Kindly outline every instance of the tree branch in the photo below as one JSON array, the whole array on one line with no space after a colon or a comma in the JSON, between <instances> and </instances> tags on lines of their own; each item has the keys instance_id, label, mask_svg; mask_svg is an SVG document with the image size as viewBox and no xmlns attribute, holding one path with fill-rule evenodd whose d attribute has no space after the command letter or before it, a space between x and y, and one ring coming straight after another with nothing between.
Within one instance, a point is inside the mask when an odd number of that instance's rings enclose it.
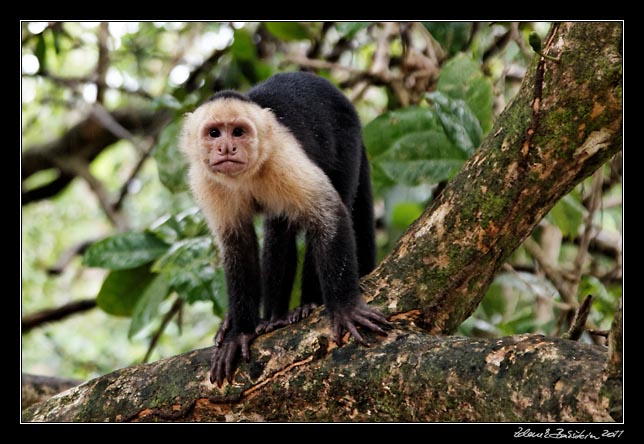
<instances>
[{"instance_id":1,"label":"tree branch","mask_svg":"<svg viewBox=\"0 0 644 444\"><path fill-rule=\"evenodd\" d=\"M75 301L53 309L48 309L27 315L23 316L21 324L23 334L28 332L34 328L46 323L63 319L71 315L86 311L96 307L96 299L84 299L86 300Z\"/></svg>"},{"instance_id":2,"label":"tree branch","mask_svg":"<svg viewBox=\"0 0 644 444\"><path fill-rule=\"evenodd\" d=\"M54 168L58 169L70 159L76 159L87 165L107 147L120 139L91 114L73 127L58 139L46 144L28 147L22 152L22 181L41 170ZM167 111L152 112L144 110L124 109L109 113L115 122L130 133L153 134L165 125L171 114ZM76 176L62 171L57 179L41 187L29 190L23 190L22 197L22 205L53 196L64 188Z\"/></svg>"},{"instance_id":3,"label":"tree branch","mask_svg":"<svg viewBox=\"0 0 644 444\"><path fill-rule=\"evenodd\" d=\"M591 306L593 299L592 295L588 295L584 300L577 311L574 319L569 329L563 336L566 339L575 340L575 341L579 339L585 330L587 320L590 313Z\"/></svg>"},{"instance_id":4,"label":"tree branch","mask_svg":"<svg viewBox=\"0 0 644 444\"><path fill-rule=\"evenodd\" d=\"M393 312L423 309L418 322L432 334L451 334L478 306L496 272L560 198L564 196L622 148L622 108L618 85L621 81L621 25L616 23L563 23L555 26L545 44L547 50L562 56L561 62L555 63L536 58L515 98L502 114L479 148L426 211L409 229L375 271L365 279L365 288L373 302ZM595 117L579 132L581 122L568 119L562 114L571 110L571 103ZM595 43L589 50L587 43L591 34Z\"/></svg>"},{"instance_id":5,"label":"tree branch","mask_svg":"<svg viewBox=\"0 0 644 444\"><path fill-rule=\"evenodd\" d=\"M397 329L369 348L348 344L340 348L330 341L317 314L305 322L308 334L301 336L302 329L289 327L261 337L253 347L253 364L244 363L233 384L219 389L208 381L211 348L198 350L153 363L123 369L74 388L45 403L35 405L22 414L25 421L165 421L200 422L217 421L330 422L334 421L455 422L486 421L552 422L563 421L586 422L611 420L597 396L605 354L603 347L536 335L523 335L494 339L475 339L459 337L433 337L420 332ZM154 401L133 394L154 393ZM256 353L255 350L280 350L280 353ZM561 408L575 404L575 409Z\"/></svg>"}]
</instances>

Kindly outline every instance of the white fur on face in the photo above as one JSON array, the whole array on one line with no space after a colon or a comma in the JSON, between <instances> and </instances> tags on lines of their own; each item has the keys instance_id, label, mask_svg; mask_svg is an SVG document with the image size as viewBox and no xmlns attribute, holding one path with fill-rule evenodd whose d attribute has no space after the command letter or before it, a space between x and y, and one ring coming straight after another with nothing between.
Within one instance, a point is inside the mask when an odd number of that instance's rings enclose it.
<instances>
[{"instance_id":1,"label":"white fur on face","mask_svg":"<svg viewBox=\"0 0 644 444\"><path fill-rule=\"evenodd\" d=\"M272 112L255 104L232 98L225 98L206 103L186 117L181 134L180 147L190 162L189 179L192 191L213 231L218 237L252 217L258 207L267 214L286 216L296 224L312 225L325 231L332 231L337 205L342 205L340 198L325 173L311 161L289 129L280 123ZM203 142L204 127L215 122L220 125L239 121L249 122L255 132L244 147L247 151L248 162L245 171L233 177L215 173L206 167L203 161L208 152Z\"/></svg>"}]
</instances>

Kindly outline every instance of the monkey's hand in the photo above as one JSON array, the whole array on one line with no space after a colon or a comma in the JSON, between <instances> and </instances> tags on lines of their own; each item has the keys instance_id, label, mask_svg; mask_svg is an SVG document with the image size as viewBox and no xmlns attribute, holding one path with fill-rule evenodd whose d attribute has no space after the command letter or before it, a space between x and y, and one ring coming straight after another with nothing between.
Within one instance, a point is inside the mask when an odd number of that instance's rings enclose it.
<instances>
[{"instance_id":1,"label":"monkey's hand","mask_svg":"<svg viewBox=\"0 0 644 444\"><path fill-rule=\"evenodd\" d=\"M224 376L231 385L233 373L236 367L236 361L240 351L243 359L248 362L250 359L250 343L257 337L257 333L241 333L233 335L230 334L222 340L222 342L216 347L211 360L210 381L213 385L216 381L218 387L222 387Z\"/></svg>"},{"instance_id":2,"label":"monkey's hand","mask_svg":"<svg viewBox=\"0 0 644 444\"><path fill-rule=\"evenodd\" d=\"M255 331L259 335L271 332L279 328L296 323L309 316L318 305L315 303L308 303L296 308L285 315L279 318L268 320L264 320L260 322ZM217 336L219 336L218 332Z\"/></svg>"},{"instance_id":3,"label":"monkey's hand","mask_svg":"<svg viewBox=\"0 0 644 444\"><path fill-rule=\"evenodd\" d=\"M356 326L360 325L385 336L387 335L385 329L390 329L392 326L384 315L379 311L368 306L361 298L358 298L354 304L330 310L330 320L335 342L338 346L342 346L342 336L345 329L362 345L369 346L359 333Z\"/></svg>"},{"instance_id":4,"label":"monkey's hand","mask_svg":"<svg viewBox=\"0 0 644 444\"><path fill-rule=\"evenodd\" d=\"M232 320L230 313L228 311L218 330L214 338L214 343L215 347L220 348L223 342L226 335L230 328Z\"/></svg>"}]
</instances>

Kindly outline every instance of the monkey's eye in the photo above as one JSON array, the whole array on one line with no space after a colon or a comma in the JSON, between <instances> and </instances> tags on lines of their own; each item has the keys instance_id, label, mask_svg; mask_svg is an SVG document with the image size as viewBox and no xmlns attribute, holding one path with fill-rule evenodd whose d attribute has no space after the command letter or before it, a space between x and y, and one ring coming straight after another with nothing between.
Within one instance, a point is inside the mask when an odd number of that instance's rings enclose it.
<instances>
[{"instance_id":1,"label":"monkey's eye","mask_svg":"<svg viewBox=\"0 0 644 444\"><path fill-rule=\"evenodd\" d=\"M244 131L241 127L237 127L233 129L232 134L235 137L239 137L243 136L244 132Z\"/></svg>"},{"instance_id":2,"label":"monkey's eye","mask_svg":"<svg viewBox=\"0 0 644 444\"><path fill-rule=\"evenodd\" d=\"M209 132L209 136L213 138L217 138L220 137L221 133L220 133L219 129L215 128L212 128Z\"/></svg>"}]
</instances>

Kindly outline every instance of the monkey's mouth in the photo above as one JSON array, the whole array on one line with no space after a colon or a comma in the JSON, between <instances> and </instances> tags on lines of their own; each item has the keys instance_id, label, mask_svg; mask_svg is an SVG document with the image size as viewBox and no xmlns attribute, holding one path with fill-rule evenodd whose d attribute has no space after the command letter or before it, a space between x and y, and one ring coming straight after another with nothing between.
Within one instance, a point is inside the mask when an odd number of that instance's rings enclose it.
<instances>
[{"instance_id":1,"label":"monkey's mouth","mask_svg":"<svg viewBox=\"0 0 644 444\"><path fill-rule=\"evenodd\" d=\"M227 175L234 175L239 173L243 171L246 166L246 162L237 159L227 158L223 158L209 165L211 171Z\"/></svg>"}]
</instances>

